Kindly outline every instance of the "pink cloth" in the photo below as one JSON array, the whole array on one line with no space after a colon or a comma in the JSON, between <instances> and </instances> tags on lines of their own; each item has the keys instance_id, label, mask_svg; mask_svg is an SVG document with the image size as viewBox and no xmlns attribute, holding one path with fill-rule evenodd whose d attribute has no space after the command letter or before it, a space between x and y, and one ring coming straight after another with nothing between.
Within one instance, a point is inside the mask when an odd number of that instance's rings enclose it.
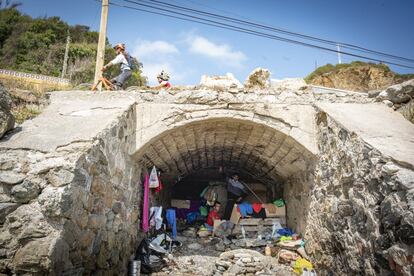
<instances>
[{"instance_id":1,"label":"pink cloth","mask_svg":"<svg viewBox=\"0 0 414 276\"><path fill-rule=\"evenodd\" d=\"M142 228L144 232L148 232L149 228L149 175L147 174L145 175L144 188L144 196L143 205L142 224Z\"/></svg>"}]
</instances>

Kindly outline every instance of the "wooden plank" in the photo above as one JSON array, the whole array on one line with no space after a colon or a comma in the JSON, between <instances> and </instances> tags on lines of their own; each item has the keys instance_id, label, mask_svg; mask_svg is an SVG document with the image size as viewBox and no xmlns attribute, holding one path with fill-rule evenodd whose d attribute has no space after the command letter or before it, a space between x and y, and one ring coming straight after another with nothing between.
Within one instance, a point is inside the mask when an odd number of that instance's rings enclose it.
<instances>
[{"instance_id":1,"label":"wooden plank","mask_svg":"<svg viewBox=\"0 0 414 276\"><path fill-rule=\"evenodd\" d=\"M261 227L255 226L249 226L247 225L242 227L244 228L246 232L257 232L261 230ZM240 225L236 225L235 228L234 228L232 233L235 234L241 233L241 227Z\"/></svg>"},{"instance_id":2,"label":"wooden plank","mask_svg":"<svg viewBox=\"0 0 414 276\"><path fill-rule=\"evenodd\" d=\"M239 224L240 225L258 225L262 223L263 221L263 219L259 218L246 218L244 219L240 219Z\"/></svg>"}]
</instances>

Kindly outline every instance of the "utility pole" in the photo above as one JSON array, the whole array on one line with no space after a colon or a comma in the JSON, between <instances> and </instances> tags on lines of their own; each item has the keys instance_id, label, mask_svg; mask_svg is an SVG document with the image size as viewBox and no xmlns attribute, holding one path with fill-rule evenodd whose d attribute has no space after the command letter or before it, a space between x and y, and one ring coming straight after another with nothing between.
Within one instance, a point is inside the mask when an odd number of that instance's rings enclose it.
<instances>
[{"instance_id":1,"label":"utility pole","mask_svg":"<svg viewBox=\"0 0 414 276\"><path fill-rule=\"evenodd\" d=\"M341 57L340 46L341 45L337 44L337 49L338 59L338 63L341 64Z\"/></svg>"},{"instance_id":2,"label":"utility pole","mask_svg":"<svg viewBox=\"0 0 414 276\"><path fill-rule=\"evenodd\" d=\"M106 43L106 36L107 22L108 12L109 0L102 0L102 8L101 17L100 28L98 46L97 51L97 55L95 72L94 83L97 83L100 78L102 74L101 70L104 64L105 49ZM100 91L101 86L97 87Z\"/></svg>"},{"instance_id":3,"label":"utility pole","mask_svg":"<svg viewBox=\"0 0 414 276\"><path fill-rule=\"evenodd\" d=\"M63 65L61 76L61 78L64 78L65 74L66 76L67 66L69 50L69 46L71 41L69 30L68 31L66 46Z\"/></svg>"}]
</instances>

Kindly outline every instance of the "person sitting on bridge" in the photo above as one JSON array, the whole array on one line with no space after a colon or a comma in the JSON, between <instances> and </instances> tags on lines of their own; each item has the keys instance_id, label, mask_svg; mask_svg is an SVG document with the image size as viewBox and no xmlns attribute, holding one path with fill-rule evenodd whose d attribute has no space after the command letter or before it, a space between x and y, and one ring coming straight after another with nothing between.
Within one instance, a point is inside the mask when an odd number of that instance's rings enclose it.
<instances>
[{"instance_id":1,"label":"person sitting on bridge","mask_svg":"<svg viewBox=\"0 0 414 276\"><path fill-rule=\"evenodd\" d=\"M114 48L117 54L115 58L102 68L102 72L106 70L110 67L117 64L121 64L121 73L115 78L110 81L116 86L117 90L118 90L122 89L126 81L131 77L133 64L132 63L132 58L125 50L125 44L121 43L118 43Z\"/></svg>"},{"instance_id":2,"label":"person sitting on bridge","mask_svg":"<svg viewBox=\"0 0 414 276\"><path fill-rule=\"evenodd\" d=\"M157 76L157 79L159 84L158 88L163 88L170 89L171 87L171 85L169 81L170 77L167 72L166 73L163 69Z\"/></svg>"}]
</instances>

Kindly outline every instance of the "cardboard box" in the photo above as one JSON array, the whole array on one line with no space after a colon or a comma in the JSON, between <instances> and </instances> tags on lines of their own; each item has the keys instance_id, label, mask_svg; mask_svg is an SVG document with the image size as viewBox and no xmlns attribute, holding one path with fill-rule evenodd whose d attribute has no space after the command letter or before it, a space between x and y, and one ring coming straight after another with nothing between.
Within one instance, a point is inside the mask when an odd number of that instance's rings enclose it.
<instances>
[{"instance_id":1,"label":"cardboard box","mask_svg":"<svg viewBox=\"0 0 414 276\"><path fill-rule=\"evenodd\" d=\"M238 224L240 217L241 219L241 215L237 210L237 204L234 204L234 206L231 214L230 221L234 224Z\"/></svg>"},{"instance_id":2,"label":"cardboard box","mask_svg":"<svg viewBox=\"0 0 414 276\"><path fill-rule=\"evenodd\" d=\"M274 212L270 211L267 207L266 209L265 207L266 217L285 217L286 215L286 205L282 207L277 207L275 206L276 210L275 208Z\"/></svg>"},{"instance_id":3,"label":"cardboard box","mask_svg":"<svg viewBox=\"0 0 414 276\"><path fill-rule=\"evenodd\" d=\"M171 199L171 207L180 208L189 209L190 207L190 200L183 200L175 199Z\"/></svg>"},{"instance_id":4,"label":"cardboard box","mask_svg":"<svg viewBox=\"0 0 414 276\"><path fill-rule=\"evenodd\" d=\"M219 226L220 225L227 220L216 220L218 219L214 220L213 228L213 232L217 231L216 230Z\"/></svg>"}]
</instances>

